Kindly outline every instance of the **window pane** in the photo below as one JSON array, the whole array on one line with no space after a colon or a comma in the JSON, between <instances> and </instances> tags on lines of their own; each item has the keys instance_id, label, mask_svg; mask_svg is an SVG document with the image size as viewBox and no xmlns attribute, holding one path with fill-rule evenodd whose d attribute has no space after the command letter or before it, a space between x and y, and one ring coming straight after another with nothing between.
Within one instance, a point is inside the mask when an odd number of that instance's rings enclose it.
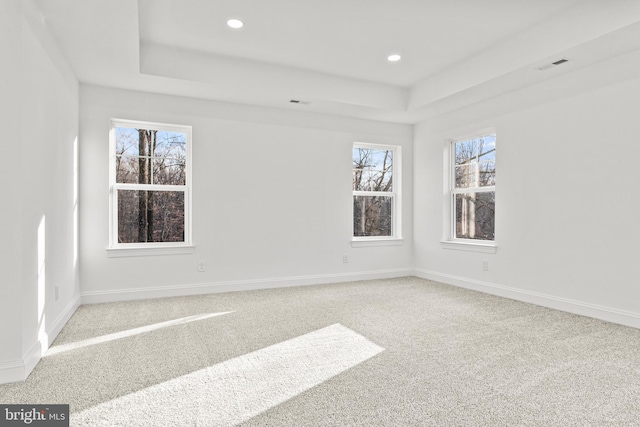
<instances>
[{"instance_id":1,"label":"window pane","mask_svg":"<svg viewBox=\"0 0 640 427\"><path fill-rule=\"evenodd\" d=\"M495 146L496 138L496 135L488 135L477 139L478 151L478 161L488 161L490 160L495 162L495 152L496 144Z\"/></svg>"},{"instance_id":2,"label":"window pane","mask_svg":"<svg viewBox=\"0 0 640 427\"><path fill-rule=\"evenodd\" d=\"M392 236L393 232L392 225L393 201L393 197L385 196L354 196L354 236Z\"/></svg>"},{"instance_id":3,"label":"window pane","mask_svg":"<svg viewBox=\"0 0 640 427\"><path fill-rule=\"evenodd\" d=\"M120 155L135 156L139 156L139 134L137 129L129 128L115 128L116 136L116 154Z\"/></svg>"},{"instance_id":4,"label":"window pane","mask_svg":"<svg viewBox=\"0 0 640 427\"><path fill-rule=\"evenodd\" d=\"M455 200L456 238L483 240L494 240L495 236L495 192L481 192L479 193L471 193L455 194Z\"/></svg>"},{"instance_id":5,"label":"window pane","mask_svg":"<svg viewBox=\"0 0 640 427\"><path fill-rule=\"evenodd\" d=\"M150 191L128 190L118 190L118 243L164 242L184 242L185 220L184 216L185 198L184 192L178 191Z\"/></svg>"},{"instance_id":6,"label":"window pane","mask_svg":"<svg viewBox=\"0 0 640 427\"><path fill-rule=\"evenodd\" d=\"M358 191L385 191L389 192L393 191L392 179L393 169L393 150L381 150L365 148L353 148L353 190Z\"/></svg>"},{"instance_id":7,"label":"window pane","mask_svg":"<svg viewBox=\"0 0 640 427\"><path fill-rule=\"evenodd\" d=\"M495 149L496 135L493 134L455 143L455 188L466 188L490 186L495 185Z\"/></svg>"},{"instance_id":8,"label":"window pane","mask_svg":"<svg viewBox=\"0 0 640 427\"><path fill-rule=\"evenodd\" d=\"M455 143L455 165L465 165L470 163L475 160L477 154L476 147L477 149L476 139L472 140L462 141Z\"/></svg>"},{"instance_id":9,"label":"window pane","mask_svg":"<svg viewBox=\"0 0 640 427\"><path fill-rule=\"evenodd\" d=\"M475 140L462 141L455 143L455 188L464 188L477 187L477 141Z\"/></svg>"},{"instance_id":10,"label":"window pane","mask_svg":"<svg viewBox=\"0 0 640 427\"><path fill-rule=\"evenodd\" d=\"M186 181L186 168L185 159L164 158L156 159L154 161L154 183L162 185L185 185Z\"/></svg>"},{"instance_id":11,"label":"window pane","mask_svg":"<svg viewBox=\"0 0 640 427\"><path fill-rule=\"evenodd\" d=\"M156 145L154 155L157 157L171 157L182 158L186 157L186 134L182 133L165 131L158 131Z\"/></svg>"},{"instance_id":12,"label":"window pane","mask_svg":"<svg viewBox=\"0 0 640 427\"><path fill-rule=\"evenodd\" d=\"M128 157L116 156L116 183L139 183L139 157Z\"/></svg>"},{"instance_id":13,"label":"window pane","mask_svg":"<svg viewBox=\"0 0 640 427\"><path fill-rule=\"evenodd\" d=\"M152 177L150 168L151 158L147 157L124 157L116 156L116 183L128 183L151 184Z\"/></svg>"},{"instance_id":14,"label":"window pane","mask_svg":"<svg viewBox=\"0 0 640 427\"><path fill-rule=\"evenodd\" d=\"M116 128L116 183L125 183L154 184L167 185L186 185L186 133L128 128ZM153 163L153 175L150 167Z\"/></svg>"},{"instance_id":15,"label":"window pane","mask_svg":"<svg viewBox=\"0 0 640 427\"><path fill-rule=\"evenodd\" d=\"M468 188L477 186L477 173L476 175L477 163L470 163L472 164L461 165L455 167L455 188Z\"/></svg>"},{"instance_id":16,"label":"window pane","mask_svg":"<svg viewBox=\"0 0 640 427\"><path fill-rule=\"evenodd\" d=\"M478 185L481 187L488 186L495 186L495 160L491 161L481 162L479 165L479 181Z\"/></svg>"},{"instance_id":17,"label":"window pane","mask_svg":"<svg viewBox=\"0 0 640 427\"><path fill-rule=\"evenodd\" d=\"M495 186L496 144L496 135L489 135L478 139L478 148L479 154L478 158L479 164L479 177L478 186L482 187L485 186Z\"/></svg>"}]
</instances>

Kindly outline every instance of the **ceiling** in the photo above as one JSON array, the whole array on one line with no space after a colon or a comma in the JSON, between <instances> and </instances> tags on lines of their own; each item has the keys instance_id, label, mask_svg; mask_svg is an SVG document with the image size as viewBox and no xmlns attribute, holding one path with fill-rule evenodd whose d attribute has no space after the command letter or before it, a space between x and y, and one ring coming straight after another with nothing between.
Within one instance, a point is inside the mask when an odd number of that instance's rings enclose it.
<instances>
[{"instance_id":1,"label":"ceiling","mask_svg":"<svg viewBox=\"0 0 640 427\"><path fill-rule=\"evenodd\" d=\"M80 82L99 85L246 104L298 110L401 123L415 123L458 110L478 111L504 104L496 101L516 98L525 103L571 90L582 90L640 75L640 2L634 0L208 0L34 0ZM225 25L228 18L242 19L244 28L232 29ZM403 58L393 64L385 58L395 52ZM562 58L568 61L560 65L551 65Z\"/></svg>"}]
</instances>

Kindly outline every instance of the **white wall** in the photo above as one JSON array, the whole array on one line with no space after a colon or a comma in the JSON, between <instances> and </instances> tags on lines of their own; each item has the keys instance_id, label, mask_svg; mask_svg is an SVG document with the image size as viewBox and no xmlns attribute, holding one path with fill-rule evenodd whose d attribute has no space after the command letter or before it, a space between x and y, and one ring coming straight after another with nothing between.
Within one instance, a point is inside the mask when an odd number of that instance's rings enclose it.
<instances>
[{"instance_id":1,"label":"white wall","mask_svg":"<svg viewBox=\"0 0 640 427\"><path fill-rule=\"evenodd\" d=\"M0 211L0 232L3 240L0 251L0 344L0 373L10 371L15 364L21 364L22 358L20 328L15 328L14 319L20 319L21 279L21 212L22 194L19 186L4 186L2 207ZM20 90L21 66L1 66L0 71L0 114L4 134L21 141L21 129ZM21 7L19 1L0 2L0 53L3 59L3 64L21 64ZM21 175L21 149L14 149L12 159L3 165L3 177L16 177ZM4 152L11 146L5 138L1 144ZM11 204L19 207L14 209L10 208Z\"/></svg>"},{"instance_id":2,"label":"white wall","mask_svg":"<svg viewBox=\"0 0 640 427\"><path fill-rule=\"evenodd\" d=\"M525 109L512 105L511 112L475 122L463 114L416 126L414 152L415 263L419 276L640 327L640 289L638 285L640 251L636 243L640 240L639 201L636 193L639 181L640 123L638 106L640 79L621 83ZM445 140L488 127L495 127L497 131L496 255L443 249L439 243L443 236L443 149ZM482 260L489 260L489 271L482 271Z\"/></svg>"},{"instance_id":3,"label":"white wall","mask_svg":"<svg viewBox=\"0 0 640 427\"><path fill-rule=\"evenodd\" d=\"M3 117L8 118L3 146L6 153L13 153L2 168L7 184L14 185L8 192L10 204L3 206L1 223L10 229L3 233L2 274L2 309L0 313L0 382L24 380L48 346L79 305L79 288L74 227L75 192L74 187L74 143L78 134L78 83L62 57L36 7L30 0L19 2L2 2L2 61L12 67L2 67L3 95L0 102ZM55 286L59 291L56 301Z\"/></svg>"},{"instance_id":4,"label":"white wall","mask_svg":"<svg viewBox=\"0 0 640 427\"><path fill-rule=\"evenodd\" d=\"M15 185L6 186L0 220L3 243L0 254L0 383L24 379L79 304L81 276L83 301L91 302L398 276L413 273L441 281L640 327L640 290L637 286L640 229L637 212L640 205L633 196L638 179L640 78L524 108L511 93L509 113L490 115L486 109L477 121L461 111L416 126L396 125L307 113L262 108L90 86L79 86L31 0L0 1L0 49L5 66L0 68L0 115L6 135L2 148L14 154L2 169ZM107 256L108 232L108 129L110 117L193 125L194 189L194 254L114 258ZM486 127L498 129L497 254L483 254L443 249L443 141ZM355 141L403 146L403 246L351 247L351 145ZM76 191L75 141L80 150L80 198ZM207 262L207 272L196 272L197 261ZM80 200L79 232L74 224ZM482 260L489 260L489 271L482 271ZM343 254L349 255L350 263L342 263Z\"/></svg>"},{"instance_id":5,"label":"white wall","mask_svg":"<svg viewBox=\"0 0 640 427\"><path fill-rule=\"evenodd\" d=\"M386 124L299 112L253 107L81 85L81 269L83 302L91 302L326 282L410 274L412 266L412 180L412 126ZM193 126L193 234L196 247L194 254L115 258L108 257L108 131L110 117L187 125ZM350 244L351 230L351 150L353 141L402 145L404 153L404 244L399 246L352 248ZM196 272L197 261L207 262L207 272ZM343 254L350 255L350 263L343 264Z\"/></svg>"}]
</instances>

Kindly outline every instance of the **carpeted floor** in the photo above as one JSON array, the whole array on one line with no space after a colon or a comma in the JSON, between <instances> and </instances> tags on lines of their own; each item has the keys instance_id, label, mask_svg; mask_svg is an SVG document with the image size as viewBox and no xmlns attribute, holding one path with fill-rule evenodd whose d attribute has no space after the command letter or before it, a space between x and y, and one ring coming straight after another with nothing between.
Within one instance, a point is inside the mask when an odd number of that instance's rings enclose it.
<instances>
[{"instance_id":1,"label":"carpeted floor","mask_svg":"<svg viewBox=\"0 0 640 427\"><path fill-rule=\"evenodd\" d=\"M81 306L26 382L0 386L0 403L68 403L72 407L71 425L134 425L338 426L640 426L640 330L414 278L395 279Z\"/></svg>"}]
</instances>

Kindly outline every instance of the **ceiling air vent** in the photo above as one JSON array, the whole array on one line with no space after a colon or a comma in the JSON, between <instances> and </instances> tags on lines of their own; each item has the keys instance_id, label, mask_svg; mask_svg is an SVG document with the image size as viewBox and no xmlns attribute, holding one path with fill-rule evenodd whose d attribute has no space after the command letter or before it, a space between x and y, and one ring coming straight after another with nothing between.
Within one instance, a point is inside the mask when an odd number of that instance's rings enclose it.
<instances>
[{"instance_id":1,"label":"ceiling air vent","mask_svg":"<svg viewBox=\"0 0 640 427\"><path fill-rule=\"evenodd\" d=\"M308 105L312 102L308 101L293 99L292 99L288 102L295 104L306 105Z\"/></svg>"},{"instance_id":2,"label":"ceiling air vent","mask_svg":"<svg viewBox=\"0 0 640 427\"><path fill-rule=\"evenodd\" d=\"M568 62L568 59L564 58L558 60L538 68L538 70L544 71L565 63Z\"/></svg>"}]
</instances>

